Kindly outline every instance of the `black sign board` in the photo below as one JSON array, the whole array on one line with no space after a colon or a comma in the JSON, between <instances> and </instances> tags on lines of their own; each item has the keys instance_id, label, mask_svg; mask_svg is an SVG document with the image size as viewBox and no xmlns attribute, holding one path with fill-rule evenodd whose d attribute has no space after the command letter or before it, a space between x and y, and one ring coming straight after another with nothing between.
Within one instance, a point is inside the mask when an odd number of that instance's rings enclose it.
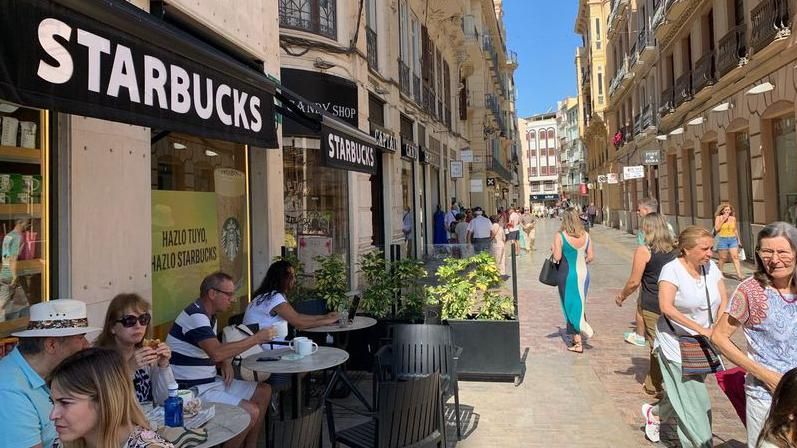
<instances>
[{"instance_id":1,"label":"black sign board","mask_svg":"<svg viewBox=\"0 0 797 448\"><path fill-rule=\"evenodd\" d=\"M282 68L280 84L308 102L295 101L294 106L301 111L312 116L324 112L358 128L358 96L357 87L354 82L335 76L304 70ZM283 123L283 135L290 136L302 136L317 137L317 132L302 125L287 117Z\"/></svg>"},{"instance_id":2,"label":"black sign board","mask_svg":"<svg viewBox=\"0 0 797 448\"><path fill-rule=\"evenodd\" d=\"M417 160L419 152L419 147L414 142L408 141L402 141L401 152L401 156L408 159Z\"/></svg>"},{"instance_id":3,"label":"black sign board","mask_svg":"<svg viewBox=\"0 0 797 448\"><path fill-rule=\"evenodd\" d=\"M487 179L486 177L486 185L489 187L495 187L496 185L496 178L492 177L488 177Z\"/></svg>"},{"instance_id":4,"label":"black sign board","mask_svg":"<svg viewBox=\"0 0 797 448\"><path fill-rule=\"evenodd\" d=\"M657 165L661 163L661 151L657 149L651 150L644 150L642 153L643 165Z\"/></svg>"},{"instance_id":5,"label":"black sign board","mask_svg":"<svg viewBox=\"0 0 797 448\"><path fill-rule=\"evenodd\" d=\"M322 162L324 166L362 172L370 174L376 174L376 150L375 145L367 140L356 135L338 124L324 121L321 128L321 148Z\"/></svg>"},{"instance_id":6,"label":"black sign board","mask_svg":"<svg viewBox=\"0 0 797 448\"><path fill-rule=\"evenodd\" d=\"M557 194L533 194L529 196L532 201L558 200L559 200L559 195Z\"/></svg>"},{"instance_id":7,"label":"black sign board","mask_svg":"<svg viewBox=\"0 0 797 448\"><path fill-rule=\"evenodd\" d=\"M419 162L422 164L429 164L428 150L421 148L419 150Z\"/></svg>"},{"instance_id":8,"label":"black sign board","mask_svg":"<svg viewBox=\"0 0 797 448\"><path fill-rule=\"evenodd\" d=\"M398 140L393 134L386 130L372 123L371 124L371 134L376 141L378 146L383 149L392 152L396 152L398 148Z\"/></svg>"},{"instance_id":9,"label":"black sign board","mask_svg":"<svg viewBox=\"0 0 797 448\"><path fill-rule=\"evenodd\" d=\"M0 97L14 103L166 130L185 132L199 136L267 147L277 147L273 115L273 88L264 74L242 64L191 36L163 22L125 1L111 0L81 2L69 1L69 9L52 0L2 0L0 7Z\"/></svg>"}]
</instances>

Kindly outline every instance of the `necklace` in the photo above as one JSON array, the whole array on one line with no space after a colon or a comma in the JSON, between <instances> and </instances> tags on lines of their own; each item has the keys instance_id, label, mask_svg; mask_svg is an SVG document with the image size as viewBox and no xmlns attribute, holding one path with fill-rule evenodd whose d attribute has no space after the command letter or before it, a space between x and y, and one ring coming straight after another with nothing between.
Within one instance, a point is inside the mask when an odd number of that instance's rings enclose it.
<instances>
[{"instance_id":1,"label":"necklace","mask_svg":"<svg viewBox=\"0 0 797 448\"><path fill-rule=\"evenodd\" d=\"M791 304L797 302L797 296L796 296L792 299L791 300L787 299L779 289L773 286L773 287L784 302ZM791 287L790 290L791 292Z\"/></svg>"}]
</instances>

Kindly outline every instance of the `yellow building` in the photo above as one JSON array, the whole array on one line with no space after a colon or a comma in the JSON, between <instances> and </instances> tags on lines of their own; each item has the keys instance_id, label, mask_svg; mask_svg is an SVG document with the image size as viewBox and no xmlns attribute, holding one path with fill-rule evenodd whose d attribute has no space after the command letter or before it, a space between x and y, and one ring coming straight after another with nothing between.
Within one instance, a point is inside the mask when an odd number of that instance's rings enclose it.
<instances>
[{"instance_id":1,"label":"yellow building","mask_svg":"<svg viewBox=\"0 0 797 448\"><path fill-rule=\"evenodd\" d=\"M622 127L624 144L614 158L617 167L660 159L657 168L651 163L644 180L624 181L622 210L631 215L637 199L644 195L660 197L663 212L677 229L693 224L711 227L715 210L721 202L728 201L735 207L744 248L751 252L756 234L764 224L777 220L797 221L797 178L792 174L797 166L797 144L795 140L795 103L797 96L794 74L797 50L791 31L796 2L784 0L725 1L721 0L661 1L619 0L609 21L609 65L613 78L607 122L611 131Z\"/></svg>"}]
</instances>

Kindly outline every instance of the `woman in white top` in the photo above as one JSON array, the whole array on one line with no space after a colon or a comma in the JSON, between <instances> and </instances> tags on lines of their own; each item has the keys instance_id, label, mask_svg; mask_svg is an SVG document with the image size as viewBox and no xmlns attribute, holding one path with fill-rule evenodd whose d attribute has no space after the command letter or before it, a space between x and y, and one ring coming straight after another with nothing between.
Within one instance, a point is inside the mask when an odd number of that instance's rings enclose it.
<instances>
[{"instance_id":1,"label":"woman in white top","mask_svg":"<svg viewBox=\"0 0 797 448\"><path fill-rule=\"evenodd\" d=\"M338 319L337 313L331 312L324 315L307 315L299 313L287 301L286 296L295 287L296 279L294 268L286 260L280 260L273 263L269 268L264 279L258 289L254 291L252 300L248 306L243 319L244 325L258 324L259 328L265 328L271 326L282 327L287 323L300 330L336 323ZM284 340L288 332L277 330L277 336L274 340L279 341ZM270 344L263 344L263 350L271 350Z\"/></svg>"},{"instance_id":2,"label":"woman in white top","mask_svg":"<svg viewBox=\"0 0 797 448\"><path fill-rule=\"evenodd\" d=\"M684 378L681 369L681 354L678 339L680 335L701 335L710 338L713 328L711 323L717 321L719 310L724 310L727 303L727 294L720 271L712 260L713 237L705 228L690 225L678 237L679 256L664 266L659 277L659 304L662 315L657 322L657 335L654 345L658 351L665 392L664 397L659 403L659 417L665 420L674 413L677 417L677 431L682 447L712 448L711 406L707 390L702 378ZM653 415L654 411L650 406L643 406L643 412L646 418L646 434L650 434L648 426L653 425L658 426L658 422Z\"/></svg>"}]
</instances>

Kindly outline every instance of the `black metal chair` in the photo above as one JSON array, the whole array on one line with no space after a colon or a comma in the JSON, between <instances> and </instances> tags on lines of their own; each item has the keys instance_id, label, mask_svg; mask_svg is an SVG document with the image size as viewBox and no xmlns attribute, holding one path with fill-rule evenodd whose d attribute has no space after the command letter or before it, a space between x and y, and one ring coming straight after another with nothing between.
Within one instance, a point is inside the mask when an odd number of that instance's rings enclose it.
<instances>
[{"instance_id":1,"label":"black metal chair","mask_svg":"<svg viewBox=\"0 0 797 448\"><path fill-rule=\"evenodd\" d=\"M380 348L375 355L375 367L376 383L380 381L404 379L427 375L431 373L439 373L441 377L441 386L444 404L453 395L455 404L455 415L458 439L461 439L460 405L458 391L457 361L461 353L461 348L455 345L450 327L446 325L408 324L399 324L391 327L391 339L390 343Z\"/></svg>"},{"instance_id":2,"label":"black metal chair","mask_svg":"<svg viewBox=\"0 0 797 448\"><path fill-rule=\"evenodd\" d=\"M365 412L327 400L327 416L332 446L344 445L354 448L417 448L430 446L444 447L444 423L440 417L442 404L440 390L440 379L437 373L402 381L379 383L374 412ZM332 416L332 406L340 406L352 412L371 417L370 421L336 432Z\"/></svg>"},{"instance_id":3,"label":"black metal chair","mask_svg":"<svg viewBox=\"0 0 797 448\"><path fill-rule=\"evenodd\" d=\"M280 420L273 416L269 422L267 438L267 447L272 448L319 448L321 445L321 436L323 417L323 407L318 406L315 410L303 416L294 419Z\"/></svg>"}]
</instances>

